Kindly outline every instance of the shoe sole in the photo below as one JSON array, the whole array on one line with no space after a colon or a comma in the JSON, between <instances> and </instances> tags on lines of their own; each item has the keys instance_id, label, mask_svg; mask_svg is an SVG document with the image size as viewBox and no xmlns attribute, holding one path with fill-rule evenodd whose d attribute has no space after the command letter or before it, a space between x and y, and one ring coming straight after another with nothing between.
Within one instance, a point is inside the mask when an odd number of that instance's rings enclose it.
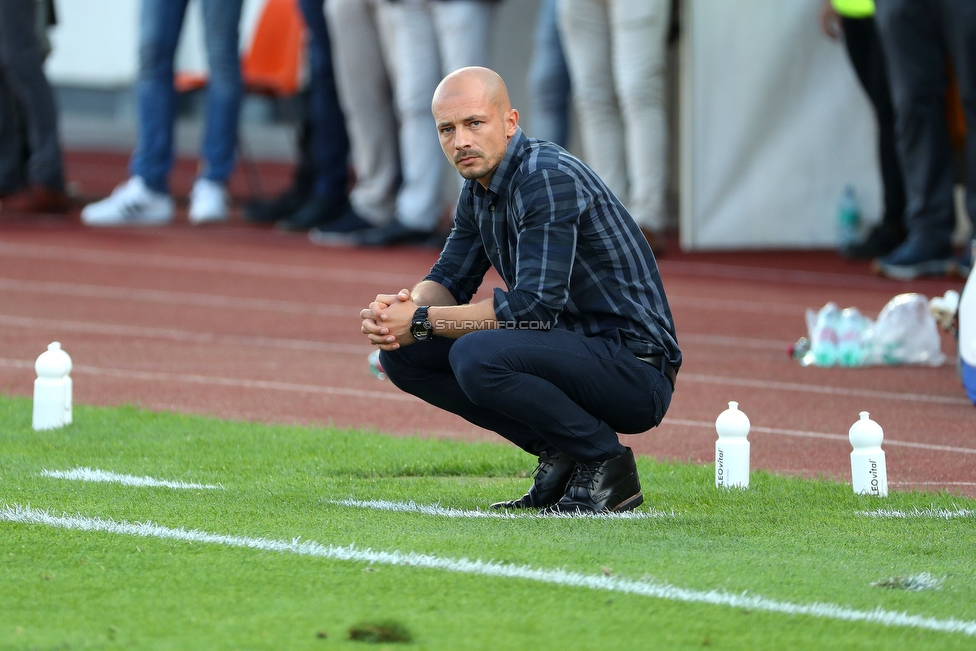
<instances>
[{"instance_id":1,"label":"shoe sole","mask_svg":"<svg viewBox=\"0 0 976 651\"><path fill-rule=\"evenodd\" d=\"M158 219L145 219L131 220L109 221L88 221L82 218L82 224L89 227L102 228L135 227L149 227L169 225L172 221L172 218Z\"/></svg>"},{"instance_id":2,"label":"shoe sole","mask_svg":"<svg viewBox=\"0 0 976 651\"><path fill-rule=\"evenodd\" d=\"M642 492L640 492L635 495L625 500L615 507L611 512L623 512L635 509L643 503L643 499Z\"/></svg>"},{"instance_id":3,"label":"shoe sole","mask_svg":"<svg viewBox=\"0 0 976 651\"><path fill-rule=\"evenodd\" d=\"M953 260L936 260L915 265L889 265L877 261L871 266L875 274L897 280L913 280L925 276L939 276L950 275L956 267Z\"/></svg>"}]
</instances>

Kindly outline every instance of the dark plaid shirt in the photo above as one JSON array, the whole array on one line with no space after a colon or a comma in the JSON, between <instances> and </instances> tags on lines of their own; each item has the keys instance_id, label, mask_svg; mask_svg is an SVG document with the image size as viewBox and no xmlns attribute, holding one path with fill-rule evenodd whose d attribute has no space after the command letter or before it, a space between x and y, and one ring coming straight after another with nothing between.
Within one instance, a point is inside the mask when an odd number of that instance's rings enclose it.
<instances>
[{"instance_id":1,"label":"dark plaid shirt","mask_svg":"<svg viewBox=\"0 0 976 651\"><path fill-rule=\"evenodd\" d=\"M469 303L491 265L499 272L509 290L494 289L494 311L501 327L548 329L552 327L563 328L587 335L618 339L637 356L664 354L676 369L682 363L674 326L657 264L648 244L631 216L596 174L581 161L552 143L528 138L518 128L486 191L476 180L465 181L460 195L452 231L442 254L426 278L447 287L459 304Z\"/></svg>"}]
</instances>

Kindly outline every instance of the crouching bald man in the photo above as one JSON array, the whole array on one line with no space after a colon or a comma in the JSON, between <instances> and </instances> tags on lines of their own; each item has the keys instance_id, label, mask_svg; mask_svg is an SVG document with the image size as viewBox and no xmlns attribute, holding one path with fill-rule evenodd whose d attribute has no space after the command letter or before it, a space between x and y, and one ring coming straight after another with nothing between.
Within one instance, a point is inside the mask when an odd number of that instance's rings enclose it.
<instances>
[{"instance_id":1,"label":"crouching bald man","mask_svg":"<svg viewBox=\"0 0 976 651\"><path fill-rule=\"evenodd\" d=\"M522 498L491 505L496 509L539 508L548 513L599 513L635 509L643 500L633 453L619 442L617 433L641 433L659 424L669 406L681 358L672 317L654 256L632 217L591 169L558 146L524 136L502 79L488 68L462 68L445 77L435 91L431 108L444 152L465 179L456 210L453 229L442 252L429 274L414 289L379 295L361 314L363 332L381 351L382 368L398 388L497 433L539 459L532 486ZM495 267L508 289L494 288L492 297L470 304L489 267Z\"/></svg>"}]
</instances>

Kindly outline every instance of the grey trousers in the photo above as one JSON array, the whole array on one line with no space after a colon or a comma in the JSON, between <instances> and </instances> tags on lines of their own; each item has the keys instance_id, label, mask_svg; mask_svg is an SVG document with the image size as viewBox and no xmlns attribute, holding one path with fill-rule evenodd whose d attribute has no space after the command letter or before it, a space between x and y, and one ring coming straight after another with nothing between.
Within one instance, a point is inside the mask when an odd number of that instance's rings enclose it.
<instances>
[{"instance_id":1,"label":"grey trousers","mask_svg":"<svg viewBox=\"0 0 976 651\"><path fill-rule=\"evenodd\" d=\"M59 141L57 111L53 93L43 71L43 54L36 30L37 3L33 0L0 0L0 192L13 192L25 185L39 185L58 191L64 190L63 158Z\"/></svg>"},{"instance_id":2,"label":"grey trousers","mask_svg":"<svg viewBox=\"0 0 976 651\"><path fill-rule=\"evenodd\" d=\"M876 24L886 57L896 120L896 139L905 179L907 201L905 219L910 241L923 251L948 252L955 223L953 157L945 110L945 93L948 81L947 63L951 64L958 84L968 130L965 148L966 162L965 180L967 209L971 219L976 219L976 3L971 0L876 0Z\"/></svg>"}]
</instances>

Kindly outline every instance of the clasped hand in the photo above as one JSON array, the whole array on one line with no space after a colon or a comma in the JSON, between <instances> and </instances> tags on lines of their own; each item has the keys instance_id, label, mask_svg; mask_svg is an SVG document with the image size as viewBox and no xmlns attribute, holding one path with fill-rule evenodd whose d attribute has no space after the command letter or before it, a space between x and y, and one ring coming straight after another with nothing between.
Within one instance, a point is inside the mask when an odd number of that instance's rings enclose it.
<instances>
[{"instance_id":1,"label":"clasped hand","mask_svg":"<svg viewBox=\"0 0 976 651\"><path fill-rule=\"evenodd\" d=\"M402 345L407 345L416 341L409 332L413 316L418 306L412 301L410 291L402 288L397 294L390 295L386 294L377 295L374 301L366 308L361 311L362 325L362 330L372 344L383 350L395 350Z\"/></svg>"}]
</instances>

